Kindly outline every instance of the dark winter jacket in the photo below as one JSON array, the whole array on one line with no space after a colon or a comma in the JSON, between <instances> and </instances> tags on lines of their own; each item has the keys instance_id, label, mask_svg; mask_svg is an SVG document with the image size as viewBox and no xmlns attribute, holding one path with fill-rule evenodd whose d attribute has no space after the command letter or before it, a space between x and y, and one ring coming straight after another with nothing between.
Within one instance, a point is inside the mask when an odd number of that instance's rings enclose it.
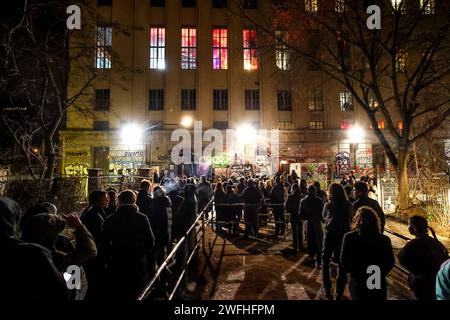
<instances>
[{"instance_id":1,"label":"dark winter jacket","mask_svg":"<svg viewBox=\"0 0 450 320\"><path fill-rule=\"evenodd\" d=\"M449 258L446 250L440 242L429 236L424 236L426 237L417 238L410 241L400 250L398 257L401 264L410 271L409 278L409 285L416 299L425 300L435 300L435 282L436 276L443 262Z\"/></svg>"},{"instance_id":2,"label":"dark winter jacket","mask_svg":"<svg viewBox=\"0 0 450 320\"><path fill-rule=\"evenodd\" d=\"M110 279L114 279L114 284L112 284L112 289L117 297L129 298L134 299L148 280L148 275L149 267L147 257L153 248L155 241L153 233L149 222L147 216L139 212L137 206L133 205L123 205L118 208L117 212L108 218L105 223L104 232L104 239L105 251L108 258L107 263L107 268Z\"/></svg>"},{"instance_id":3,"label":"dark winter jacket","mask_svg":"<svg viewBox=\"0 0 450 320\"><path fill-rule=\"evenodd\" d=\"M172 227L173 222L172 217L171 202L169 197L165 196L160 196L153 198L153 203L150 216L149 215L150 224L152 228L155 238L155 245L158 247L167 245L171 241Z\"/></svg>"},{"instance_id":4,"label":"dark winter jacket","mask_svg":"<svg viewBox=\"0 0 450 320\"><path fill-rule=\"evenodd\" d=\"M152 206L152 195L148 193L141 190L138 194L137 197L136 204L138 207L140 212L146 215L149 217L151 212Z\"/></svg>"},{"instance_id":5,"label":"dark winter jacket","mask_svg":"<svg viewBox=\"0 0 450 320\"><path fill-rule=\"evenodd\" d=\"M377 201L366 196L358 199L353 203L354 210L355 214L359 208L365 206L367 206L371 208L376 212L378 217L379 217L381 225L381 232L384 232L385 220L385 214L381 207Z\"/></svg>"},{"instance_id":6,"label":"dark winter jacket","mask_svg":"<svg viewBox=\"0 0 450 320\"><path fill-rule=\"evenodd\" d=\"M290 213L291 222L295 223L300 221L299 214L300 202L305 196L299 191L301 190L297 190L289 195L286 202L286 212Z\"/></svg>"},{"instance_id":7,"label":"dark winter jacket","mask_svg":"<svg viewBox=\"0 0 450 320\"><path fill-rule=\"evenodd\" d=\"M331 233L342 236L346 233L350 231L350 227L353 216L353 205L349 202L343 203L339 205L329 200L324 206L322 215L324 222L324 229L327 233Z\"/></svg>"}]
</instances>

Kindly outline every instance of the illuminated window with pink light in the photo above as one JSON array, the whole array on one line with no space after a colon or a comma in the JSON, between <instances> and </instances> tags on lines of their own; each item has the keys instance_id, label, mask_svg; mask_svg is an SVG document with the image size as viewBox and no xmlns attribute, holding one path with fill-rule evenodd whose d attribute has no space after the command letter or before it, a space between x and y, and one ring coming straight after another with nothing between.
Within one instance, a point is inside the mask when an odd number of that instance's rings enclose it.
<instances>
[{"instance_id":1,"label":"illuminated window with pink light","mask_svg":"<svg viewBox=\"0 0 450 320\"><path fill-rule=\"evenodd\" d=\"M340 125L340 129L345 130L350 129L350 128L352 125L353 124L349 121L344 121L346 120L342 121L341 121Z\"/></svg>"},{"instance_id":2,"label":"illuminated window with pink light","mask_svg":"<svg viewBox=\"0 0 450 320\"><path fill-rule=\"evenodd\" d=\"M244 58L244 70L258 70L258 59L257 38L257 34L256 30L252 29L243 29L243 36Z\"/></svg>"},{"instance_id":3,"label":"illuminated window with pink light","mask_svg":"<svg viewBox=\"0 0 450 320\"><path fill-rule=\"evenodd\" d=\"M181 65L182 69L196 69L197 51L197 37L195 28L182 28L181 51Z\"/></svg>"},{"instance_id":4,"label":"illuminated window with pink light","mask_svg":"<svg viewBox=\"0 0 450 320\"><path fill-rule=\"evenodd\" d=\"M214 28L212 32L213 40L213 70L226 70L228 67L228 30L225 28Z\"/></svg>"},{"instance_id":5,"label":"illuminated window with pink light","mask_svg":"<svg viewBox=\"0 0 450 320\"><path fill-rule=\"evenodd\" d=\"M165 28L156 27L152 27L150 30L150 69L154 69L165 70Z\"/></svg>"}]
</instances>

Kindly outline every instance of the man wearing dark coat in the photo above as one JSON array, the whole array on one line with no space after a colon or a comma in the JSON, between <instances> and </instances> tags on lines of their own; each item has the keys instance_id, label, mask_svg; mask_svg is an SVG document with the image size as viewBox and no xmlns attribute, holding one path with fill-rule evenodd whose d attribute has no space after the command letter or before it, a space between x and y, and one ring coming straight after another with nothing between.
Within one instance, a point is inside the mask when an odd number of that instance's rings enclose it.
<instances>
[{"instance_id":1,"label":"man wearing dark coat","mask_svg":"<svg viewBox=\"0 0 450 320\"><path fill-rule=\"evenodd\" d=\"M317 189L313 186L309 186L307 190L308 194L305 198L302 199L300 203L299 214L299 219L306 221L306 229L307 251L312 258L316 257L316 264L320 264L320 257L322 249L322 239L323 235L322 224L322 217L323 203L322 199L317 196Z\"/></svg>"},{"instance_id":2,"label":"man wearing dark coat","mask_svg":"<svg viewBox=\"0 0 450 320\"><path fill-rule=\"evenodd\" d=\"M270 201L273 209L273 213L275 221L275 235L277 236L285 233L285 218L284 213L285 209L286 189L282 182L280 177L277 177L275 186L272 189L270 195Z\"/></svg>"},{"instance_id":3,"label":"man wearing dark coat","mask_svg":"<svg viewBox=\"0 0 450 320\"><path fill-rule=\"evenodd\" d=\"M375 211L377 215L380 220L381 226L381 233L385 232L384 231L385 225L385 214L383 210L377 200L371 199L368 195L369 191L368 186L365 182L360 181L354 184L356 201L353 203L354 211L355 212L360 208L366 206L371 208Z\"/></svg>"},{"instance_id":4,"label":"man wearing dark coat","mask_svg":"<svg viewBox=\"0 0 450 320\"><path fill-rule=\"evenodd\" d=\"M136 204L138 207L140 212L148 216L149 218L151 210L152 206L152 197L150 189L151 189L151 185L150 181L143 179L140 184L140 189L138 193L137 198Z\"/></svg>"},{"instance_id":5,"label":"man wearing dark coat","mask_svg":"<svg viewBox=\"0 0 450 320\"><path fill-rule=\"evenodd\" d=\"M107 261L108 279L110 278L108 291L114 299L136 299L139 294L149 279L149 268L147 258L154 246L154 236L147 217L138 211L136 204L136 196L134 192L130 190L125 190L119 194L119 207L116 213L112 215L105 221L104 230L104 243L106 256L108 257Z\"/></svg>"},{"instance_id":6,"label":"man wearing dark coat","mask_svg":"<svg viewBox=\"0 0 450 320\"><path fill-rule=\"evenodd\" d=\"M241 197L242 201L245 203L244 216L245 224L246 226L245 231L246 235L250 235L251 231L256 236L258 232L258 224L259 220L258 215L261 205L263 197L261 192L255 185L254 181L251 179L249 179L247 188L244 191Z\"/></svg>"},{"instance_id":7,"label":"man wearing dark coat","mask_svg":"<svg viewBox=\"0 0 450 320\"><path fill-rule=\"evenodd\" d=\"M286 212L290 213L290 220L292 227L294 252L297 253L299 249L303 249L303 223L300 218L299 215L300 202L305 196L300 192L300 188L298 184L293 184L293 191L288 197L286 204Z\"/></svg>"}]
</instances>

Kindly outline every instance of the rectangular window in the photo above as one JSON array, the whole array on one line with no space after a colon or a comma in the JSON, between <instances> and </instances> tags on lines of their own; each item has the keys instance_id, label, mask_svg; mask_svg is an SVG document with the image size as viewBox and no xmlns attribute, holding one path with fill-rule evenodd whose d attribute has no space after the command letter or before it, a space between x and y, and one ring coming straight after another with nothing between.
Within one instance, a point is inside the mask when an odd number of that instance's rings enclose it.
<instances>
[{"instance_id":1,"label":"rectangular window","mask_svg":"<svg viewBox=\"0 0 450 320\"><path fill-rule=\"evenodd\" d=\"M310 13L314 13L318 11L318 0L305 0L305 11Z\"/></svg>"},{"instance_id":2,"label":"rectangular window","mask_svg":"<svg viewBox=\"0 0 450 320\"><path fill-rule=\"evenodd\" d=\"M396 57L396 71L399 72L405 72L407 67L407 62L408 54L406 50L404 49L402 49L398 51Z\"/></svg>"},{"instance_id":3,"label":"rectangular window","mask_svg":"<svg viewBox=\"0 0 450 320\"><path fill-rule=\"evenodd\" d=\"M244 70L258 70L258 59L257 38L257 34L256 30L252 29L243 29L243 37L244 59Z\"/></svg>"},{"instance_id":4,"label":"rectangular window","mask_svg":"<svg viewBox=\"0 0 450 320\"><path fill-rule=\"evenodd\" d=\"M243 3L243 9L257 9L257 0L244 0Z\"/></svg>"},{"instance_id":5,"label":"rectangular window","mask_svg":"<svg viewBox=\"0 0 450 320\"><path fill-rule=\"evenodd\" d=\"M110 89L99 89L95 90L95 103L94 110L97 111L109 111L110 109Z\"/></svg>"},{"instance_id":6,"label":"rectangular window","mask_svg":"<svg viewBox=\"0 0 450 320\"><path fill-rule=\"evenodd\" d=\"M165 0L151 0L150 3L151 7L165 7Z\"/></svg>"},{"instance_id":7,"label":"rectangular window","mask_svg":"<svg viewBox=\"0 0 450 320\"><path fill-rule=\"evenodd\" d=\"M151 89L149 92L149 110L152 111L159 111L164 110L164 90L162 89Z\"/></svg>"},{"instance_id":8,"label":"rectangular window","mask_svg":"<svg viewBox=\"0 0 450 320\"><path fill-rule=\"evenodd\" d=\"M112 0L97 0L97 5L100 6L111 6L112 4Z\"/></svg>"},{"instance_id":9,"label":"rectangular window","mask_svg":"<svg viewBox=\"0 0 450 320\"><path fill-rule=\"evenodd\" d=\"M323 93L322 90L316 90L312 92L312 93L309 100L308 107L310 111L323 111L324 109L323 97Z\"/></svg>"},{"instance_id":10,"label":"rectangular window","mask_svg":"<svg viewBox=\"0 0 450 320\"><path fill-rule=\"evenodd\" d=\"M195 8L196 6L196 0L181 0L182 7L184 7Z\"/></svg>"},{"instance_id":11,"label":"rectangular window","mask_svg":"<svg viewBox=\"0 0 450 320\"><path fill-rule=\"evenodd\" d=\"M420 9L422 10L423 14L430 15L435 14L435 0L421 0L420 3Z\"/></svg>"},{"instance_id":12,"label":"rectangular window","mask_svg":"<svg viewBox=\"0 0 450 320\"><path fill-rule=\"evenodd\" d=\"M95 67L98 69L110 69L112 65L111 61L112 49L112 27L108 26L97 26L96 29L96 60Z\"/></svg>"},{"instance_id":13,"label":"rectangular window","mask_svg":"<svg viewBox=\"0 0 450 320\"><path fill-rule=\"evenodd\" d=\"M276 58L276 65L279 70L288 70L289 68L289 50L287 44L288 37L287 36L287 32L278 30L275 33L276 41L275 46L276 52L275 50Z\"/></svg>"},{"instance_id":14,"label":"rectangular window","mask_svg":"<svg viewBox=\"0 0 450 320\"><path fill-rule=\"evenodd\" d=\"M259 90L245 90L245 110L259 110L260 108L260 103Z\"/></svg>"},{"instance_id":15,"label":"rectangular window","mask_svg":"<svg viewBox=\"0 0 450 320\"><path fill-rule=\"evenodd\" d=\"M278 91L277 95L278 101L278 110L281 111L291 111L292 109L292 92L288 90L283 90L285 91Z\"/></svg>"},{"instance_id":16,"label":"rectangular window","mask_svg":"<svg viewBox=\"0 0 450 320\"><path fill-rule=\"evenodd\" d=\"M165 28L155 27L151 27L150 30L150 69L157 69L161 70L165 69Z\"/></svg>"},{"instance_id":17,"label":"rectangular window","mask_svg":"<svg viewBox=\"0 0 450 320\"><path fill-rule=\"evenodd\" d=\"M93 130L104 131L110 130L109 129L109 121L94 121L93 124Z\"/></svg>"},{"instance_id":18,"label":"rectangular window","mask_svg":"<svg viewBox=\"0 0 450 320\"><path fill-rule=\"evenodd\" d=\"M347 112L348 111L353 111L353 107L352 94L348 91L344 91L340 92L340 103L341 111Z\"/></svg>"},{"instance_id":19,"label":"rectangular window","mask_svg":"<svg viewBox=\"0 0 450 320\"><path fill-rule=\"evenodd\" d=\"M196 110L196 90L194 89L182 89L181 92L181 110Z\"/></svg>"},{"instance_id":20,"label":"rectangular window","mask_svg":"<svg viewBox=\"0 0 450 320\"><path fill-rule=\"evenodd\" d=\"M196 69L197 48L196 50L197 43L196 28L182 28L181 51L181 65L182 69Z\"/></svg>"},{"instance_id":21,"label":"rectangular window","mask_svg":"<svg viewBox=\"0 0 450 320\"><path fill-rule=\"evenodd\" d=\"M225 28L215 28L212 30L213 42L213 70L226 70L228 67L228 30Z\"/></svg>"},{"instance_id":22,"label":"rectangular window","mask_svg":"<svg viewBox=\"0 0 450 320\"><path fill-rule=\"evenodd\" d=\"M323 121L313 121L309 122L309 129L314 130L322 130L324 129L324 125Z\"/></svg>"},{"instance_id":23,"label":"rectangular window","mask_svg":"<svg viewBox=\"0 0 450 320\"><path fill-rule=\"evenodd\" d=\"M228 129L228 121L213 121L213 128L216 129L220 130L224 130Z\"/></svg>"},{"instance_id":24,"label":"rectangular window","mask_svg":"<svg viewBox=\"0 0 450 320\"><path fill-rule=\"evenodd\" d=\"M227 8L227 0L213 0L212 3L213 4L213 8Z\"/></svg>"},{"instance_id":25,"label":"rectangular window","mask_svg":"<svg viewBox=\"0 0 450 320\"><path fill-rule=\"evenodd\" d=\"M228 90L213 90L213 109L216 110L228 110Z\"/></svg>"},{"instance_id":26,"label":"rectangular window","mask_svg":"<svg viewBox=\"0 0 450 320\"><path fill-rule=\"evenodd\" d=\"M348 0L335 0L335 11L339 13L345 13L346 9L346 1Z\"/></svg>"}]
</instances>

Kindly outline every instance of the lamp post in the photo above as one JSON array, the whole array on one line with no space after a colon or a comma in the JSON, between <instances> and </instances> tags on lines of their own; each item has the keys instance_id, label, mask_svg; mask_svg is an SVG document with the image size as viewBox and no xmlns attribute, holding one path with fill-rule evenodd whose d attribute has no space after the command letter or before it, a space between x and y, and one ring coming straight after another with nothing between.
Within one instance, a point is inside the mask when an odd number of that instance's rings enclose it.
<instances>
[{"instance_id":1,"label":"lamp post","mask_svg":"<svg viewBox=\"0 0 450 320\"><path fill-rule=\"evenodd\" d=\"M355 173L356 171L356 164L357 166L356 153L358 148L358 144L362 142L363 142L365 136L365 132L360 126L356 125L355 125L348 130L347 135L350 145L350 151L352 155L353 159Z\"/></svg>"}]
</instances>

